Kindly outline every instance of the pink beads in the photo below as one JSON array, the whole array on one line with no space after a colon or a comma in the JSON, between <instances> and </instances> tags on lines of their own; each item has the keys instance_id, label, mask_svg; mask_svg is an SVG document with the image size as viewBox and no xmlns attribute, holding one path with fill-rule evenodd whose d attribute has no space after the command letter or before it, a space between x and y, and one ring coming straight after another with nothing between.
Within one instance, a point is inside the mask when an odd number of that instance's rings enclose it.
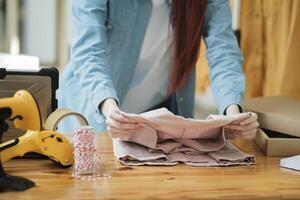
<instances>
[{"instance_id":1,"label":"pink beads","mask_svg":"<svg viewBox=\"0 0 300 200\"><path fill-rule=\"evenodd\" d=\"M110 178L110 175L104 174L99 173L100 163L100 152L96 150L94 143L95 134L91 126L83 126L75 130L74 141L74 162L75 160L74 167L72 177L83 180L87 180L91 181L101 179L105 179Z\"/></svg>"}]
</instances>

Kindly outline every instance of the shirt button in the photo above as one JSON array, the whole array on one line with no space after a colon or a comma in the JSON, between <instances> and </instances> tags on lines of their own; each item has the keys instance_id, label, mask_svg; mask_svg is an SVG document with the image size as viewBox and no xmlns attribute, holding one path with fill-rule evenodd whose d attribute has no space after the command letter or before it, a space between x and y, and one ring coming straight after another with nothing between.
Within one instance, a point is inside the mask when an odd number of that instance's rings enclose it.
<instances>
[{"instance_id":1,"label":"shirt button","mask_svg":"<svg viewBox=\"0 0 300 200\"><path fill-rule=\"evenodd\" d=\"M108 18L106 22L107 29L112 29L112 25L110 20Z\"/></svg>"},{"instance_id":2,"label":"shirt button","mask_svg":"<svg viewBox=\"0 0 300 200\"><path fill-rule=\"evenodd\" d=\"M183 97L180 97L179 100L181 103L183 101Z\"/></svg>"}]
</instances>

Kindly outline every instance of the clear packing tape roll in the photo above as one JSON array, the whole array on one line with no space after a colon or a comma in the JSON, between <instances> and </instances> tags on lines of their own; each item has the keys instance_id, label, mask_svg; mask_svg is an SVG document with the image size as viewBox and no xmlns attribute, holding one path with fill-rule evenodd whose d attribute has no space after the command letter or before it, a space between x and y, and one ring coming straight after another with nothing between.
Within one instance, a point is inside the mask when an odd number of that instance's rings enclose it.
<instances>
[{"instance_id":1,"label":"clear packing tape roll","mask_svg":"<svg viewBox=\"0 0 300 200\"><path fill-rule=\"evenodd\" d=\"M52 113L50 114L45 123L44 128L46 130L56 131L60 122L64 119L70 116L71 116L75 117L81 126L87 126L89 125L87 119L82 115L81 114L68 109L57 109Z\"/></svg>"},{"instance_id":2,"label":"clear packing tape roll","mask_svg":"<svg viewBox=\"0 0 300 200\"><path fill-rule=\"evenodd\" d=\"M89 126L88 122L84 116L78 113L68 109L58 109L50 115L46 121L44 129L49 130L56 131L60 122L66 118L71 116L76 118L80 125L80 127L73 130L72 135L74 150L73 155L74 153L74 164L72 176L77 179L83 180L87 180L91 181L101 179L106 179L110 178L110 174L104 174L100 173L100 152L96 149L95 144L95 134L93 128Z\"/></svg>"}]
</instances>

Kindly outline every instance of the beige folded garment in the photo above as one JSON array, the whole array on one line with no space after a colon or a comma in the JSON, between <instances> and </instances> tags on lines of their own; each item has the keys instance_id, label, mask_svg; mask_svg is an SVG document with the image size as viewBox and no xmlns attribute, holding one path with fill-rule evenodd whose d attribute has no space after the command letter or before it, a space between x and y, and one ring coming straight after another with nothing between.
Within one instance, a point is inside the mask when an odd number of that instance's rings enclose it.
<instances>
[{"instance_id":1,"label":"beige folded garment","mask_svg":"<svg viewBox=\"0 0 300 200\"><path fill-rule=\"evenodd\" d=\"M224 127L225 125L236 124L250 116L250 113L243 113L238 115L232 116L210 115L207 120L202 120L188 119L175 115L166 109L162 108L137 115L124 113L122 114L132 121L138 122L141 126L138 130L128 133L120 138L120 135L112 135L114 152L115 157L122 163L126 165L175 165L181 162L194 166L218 166L241 165L255 164L255 160L254 156L243 153L228 141L225 136L230 135Z\"/></svg>"}]
</instances>

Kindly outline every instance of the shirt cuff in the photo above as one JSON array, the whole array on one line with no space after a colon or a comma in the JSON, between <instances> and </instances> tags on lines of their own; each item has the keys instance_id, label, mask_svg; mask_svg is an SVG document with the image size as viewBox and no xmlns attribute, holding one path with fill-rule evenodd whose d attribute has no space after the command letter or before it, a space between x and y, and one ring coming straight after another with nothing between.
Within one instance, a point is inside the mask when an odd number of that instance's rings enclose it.
<instances>
[{"instance_id":1,"label":"shirt cuff","mask_svg":"<svg viewBox=\"0 0 300 200\"><path fill-rule=\"evenodd\" d=\"M99 104L100 106L103 102L105 100L109 98L114 98L119 106L119 100L117 96L117 94L115 90L109 87L104 87L103 89L102 87L99 93L99 94L93 97L93 103L96 114L100 116L98 119L100 123L106 120L103 114L99 108Z\"/></svg>"},{"instance_id":2,"label":"shirt cuff","mask_svg":"<svg viewBox=\"0 0 300 200\"><path fill-rule=\"evenodd\" d=\"M243 109L241 105L239 104L232 104L228 105L225 109L224 108L223 115L227 115L227 108L231 105L237 105L240 113L243 113Z\"/></svg>"},{"instance_id":3,"label":"shirt cuff","mask_svg":"<svg viewBox=\"0 0 300 200\"><path fill-rule=\"evenodd\" d=\"M243 97L240 95L231 95L229 96L230 95L223 97L221 102L220 102L218 106L219 114L222 115L226 115L226 111L227 107L233 104L234 104L238 105L240 112L243 112Z\"/></svg>"}]
</instances>

